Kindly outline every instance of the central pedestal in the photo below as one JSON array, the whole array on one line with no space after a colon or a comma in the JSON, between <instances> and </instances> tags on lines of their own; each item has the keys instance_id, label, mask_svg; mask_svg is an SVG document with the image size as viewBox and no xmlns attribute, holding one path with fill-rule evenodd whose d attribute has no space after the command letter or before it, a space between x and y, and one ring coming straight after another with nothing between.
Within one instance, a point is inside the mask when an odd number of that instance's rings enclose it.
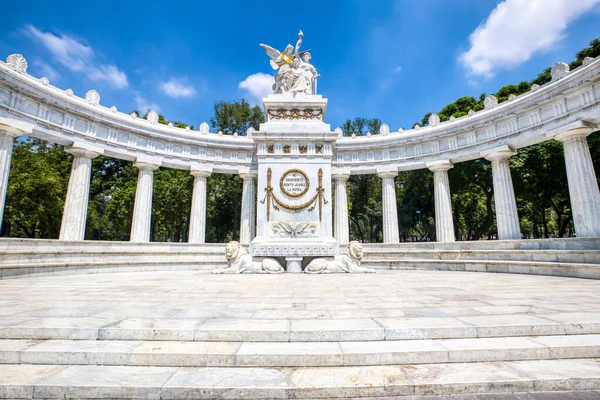
<instances>
[{"instance_id":1,"label":"central pedestal","mask_svg":"<svg viewBox=\"0 0 600 400\"><path fill-rule=\"evenodd\" d=\"M288 272L301 272L305 257L333 257L339 248L332 234L331 164L333 153L333 144L337 139L337 133L331 132L329 125L323 122L327 101L319 95L287 94L271 95L263 100L267 121L251 135L257 146L258 171L257 236L249 245L252 257L285 257Z\"/></svg>"}]
</instances>

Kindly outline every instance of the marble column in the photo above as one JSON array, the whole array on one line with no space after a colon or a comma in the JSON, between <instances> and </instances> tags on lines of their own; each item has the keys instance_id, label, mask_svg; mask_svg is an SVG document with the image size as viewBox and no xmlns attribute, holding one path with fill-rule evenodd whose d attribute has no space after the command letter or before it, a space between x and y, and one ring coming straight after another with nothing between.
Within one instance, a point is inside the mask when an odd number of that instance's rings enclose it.
<instances>
[{"instance_id":1,"label":"marble column","mask_svg":"<svg viewBox=\"0 0 600 400\"><path fill-rule=\"evenodd\" d=\"M194 177L192 201L190 219L189 234L188 243L205 243L206 219L206 191L207 177L211 176L211 171L192 168L191 173Z\"/></svg>"},{"instance_id":2,"label":"marble column","mask_svg":"<svg viewBox=\"0 0 600 400\"><path fill-rule=\"evenodd\" d=\"M1 230L3 218L3 214L8 184L12 154L14 142L14 138L23 135L21 131L6 127L1 127L0 130L0 230Z\"/></svg>"},{"instance_id":3,"label":"marble column","mask_svg":"<svg viewBox=\"0 0 600 400\"><path fill-rule=\"evenodd\" d=\"M558 134L555 138L563 143L565 163L566 167L573 220L577 237L600 237L600 194L592 160L586 137L598 128L592 127L582 123L580 127Z\"/></svg>"},{"instance_id":4,"label":"marble column","mask_svg":"<svg viewBox=\"0 0 600 400\"><path fill-rule=\"evenodd\" d=\"M240 174L243 180L242 206L241 215L240 238L240 243L243 245L249 245L255 235L255 226L256 220L255 216L256 202L256 190L255 179L257 175L255 172L245 172Z\"/></svg>"},{"instance_id":5,"label":"marble column","mask_svg":"<svg viewBox=\"0 0 600 400\"><path fill-rule=\"evenodd\" d=\"M378 172L378 176L382 179L382 197L383 219L383 243L399 243L399 235L398 220L396 196L395 184L394 180L397 175L396 169L391 171L382 171Z\"/></svg>"},{"instance_id":6,"label":"marble column","mask_svg":"<svg viewBox=\"0 0 600 400\"><path fill-rule=\"evenodd\" d=\"M133 165L139 169L132 224L130 237L130 241L135 242L150 242L150 237L152 204L153 186L153 173L158 167L158 165L144 162L137 162Z\"/></svg>"},{"instance_id":7,"label":"marble column","mask_svg":"<svg viewBox=\"0 0 600 400\"><path fill-rule=\"evenodd\" d=\"M349 243L349 224L348 209L347 186L347 181L350 175L349 171L340 172L342 171L331 174L335 184L335 197L334 236L340 244L345 244Z\"/></svg>"},{"instance_id":8,"label":"marble column","mask_svg":"<svg viewBox=\"0 0 600 400\"><path fill-rule=\"evenodd\" d=\"M427 168L434 172L434 189L435 211L436 236L437 242L455 242L455 237L450 188L448 174L448 170L453 167L452 163L448 160L436 161L438 162L427 163Z\"/></svg>"},{"instance_id":9,"label":"marble column","mask_svg":"<svg viewBox=\"0 0 600 400\"><path fill-rule=\"evenodd\" d=\"M89 198L89 191L91 176L91 169L92 159L98 156L99 153L78 147L72 147L65 150L74 155L62 219L59 240L84 240Z\"/></svg>"},{"instance_id":10,"label":"marble column","mask_svg":"<svg viewBox=\"0 0 600 400\"><path fill-rule=\"evenodd\" d=\"M511 146L503 146L481 153L484 157L492 162L493 185L496 215L496 222L499 240L514 240L521 239L521 235L520 226L511 174L508 160L511 156L517 154Z\"/></svg>"}]
</instances>

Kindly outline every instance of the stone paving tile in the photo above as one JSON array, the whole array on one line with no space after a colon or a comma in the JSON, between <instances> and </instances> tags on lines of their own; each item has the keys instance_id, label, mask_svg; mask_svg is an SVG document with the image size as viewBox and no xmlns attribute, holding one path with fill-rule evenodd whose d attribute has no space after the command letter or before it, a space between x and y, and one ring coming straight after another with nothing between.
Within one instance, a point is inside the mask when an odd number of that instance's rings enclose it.
<instances>
[{"instance_id":1,"label":"stone paving tile","mask_svg":"<svg viewBox=\"0 0 600 400\"><path fill-rule=\"evenodd\" d=\"M160 389L173 375L178 368L155 367L109 366L69 366L51 376L36 381L35 395L42 398L133 398L160 399Z\"/></svg>"},{"instance_id":2,"label":"stone paving tile","mask_svg":"<svg viewBox=\"0 0 600 400\"><path fill-rule=\"evenodd\" d=\"M103 340L194 340L194 330L205 320L187 319L147 319L129 318L107 327L100 328L98 332L98 339Z\"/></svg>"},{"instance_id":3,"label":"stone paving tile","mask_svg":"<svg viewBox=\"0 0 600 400\"><path fill-rule=\"evenodd\" d=\"M289 341L289 320L247 319L208 319L197 326L194 338L196 340L223 340L246 341Z\"/></svg>"},{"instance_id":4,"label":"stone paving tile","mask_svg":"<svg viewBox=\"0 0 600 400\"><path fill-rule=\"evenodd\" d=\"M420 395L432 394L439 395L478 393L511 392L526 392L534 390L534 384L530 377L527 373L512 368L509 363L482 363L458 364L432 364L416 366L402 366L408 380L415 385L415 394Z\"/></svg>"},{"instance_id":5,"label":"stone paving tile","mask_svg":"<svg viewBox=\"0 0 600 400\"><path fill-rule=\"evenodd\" d=\"M550 356L549 350L545 345L525 337L503 337L499 338L469 339L450 339L436 340L440 345L449 350L449 361L454 362L509 361L513 360L536 359L546 359Z\"/></svg>"},{"instance_id":6,"label":"stone paving tile","mask_svg":"<svg viewBox=\"0 0 600 400\"><path fill-rule=\"evenodd\" d=\"M449 332L452 332L452 337L458 338L461 337L477 337L477 328L469 323L460 320L456 318L446 317L441 317L437 318L400 318L396 319L380 318L374 320L385 329L385 334L386 340L417 339L431 339L448 337Z\"/></svg>"},{"instance_id":7,"label":"stone paving tile","mask_svg":"<svg viewBox=\"0 0 600 400\"><path fill-rule=\"evenodd\" d=\"M549 335L561 335L566 333L563 324L542 317L522 314L514 314L512 315L469 316L459 316L458 319L473 325L477 327L477 335L480 337L503 336Z\"/></svg>"},{"instance_id":8,"label":"stone paving tile","mask_svg":"<svg viewBox=\"0 0 600 400\"><path fill-rule=\"evenodd\" d=\"M290 341L314 341L316 337L320 341L361 340L383 340L385 337L384 329L375 321L371 319L350 319L320 320L299 320L291 320L290 331Z\"/></svg>"},{"instance_id":9,"label":"stone paving tile","mask_svg":"<svg viewBox=\"0 0 600 400\"><path fill-rule=\"evenodd\" d=\"M307 344L302 342L290 343L272 342L274 343L243 343L236 354L236 366L266 365L290 367L299 366L332 366L344 364L344 356L338 342L318 342Z\"/></svg>"},{"instance_id":10,"label":"stone paving tile","mask_svg":"<svg viewBox=\"0 0 600 400\"><path fill-rule=\"evenodd\" d=\"M49 377L67 368L67 366L30 365L29 365L0 365L0 398L10 399L11 398L33 398L33 384L46 377Z\"/></svg>"},{"instance_id":11,"label":"stone paving tile","mask_svg":"<svg viewBox=\"0 0 600 400\"><path fill-rule=\"evenodd\" d=\"M98 328L107 326L116 322L114 319L96 318L81 318L73 317L71 318L45 318L31 319L18 323L3 327L0 331L0 337L5 338L23 338L46 339L96 339L98 335Z\"/></svg>"},{"instance_id":12,"label":"stone paving tile","mask_svg":"<svg viewBox=\"0 0 600 400\"><path fill-rule=\"evenodd\" d=\"M410 341L382 341L360 342L341 342L340 346L344 354L344 365L385 365L402 364L425 363L437 363L448 362L448 349L435 341L427 340L412 340Z\"/></svg>"},{"instance_id":13,"label":"stone paving tile","mask_svg":"<svg viewBox=\"0 0 600 400\"><path fill-rule=\"evenodd\" d=\"M190 399L199 398L234 398L247 399L252 398L279 399L288 399L289 375L276 369L254 368L179 368L163 386L161 392L161 400L186 398ZM229 396L226 392L232 392Z\"/></svg>"},{"instance_id":14,"label":"stone paving tile","mask_svg":"<svg viewBox=\"0 0 600 400\"><path fill-rule=\"evenodd\" d=\"M236 364L236 354L242 343L232 342L185 342L163 341L161 342L144 342L140 345L136 347L131 356L132 363L136 365L171 366L206 366L210 361L210 366L231 367Z\"/></svg>"},{"instance_id":15,"label":"stone paving tile","mask_svg":"<svg viewBox=\"0 0 600 400\"><path fill-rule=\"evenodd\" d=\"M538 391L571 390L592 390L597 389L600 384L600 360L594 359L589 359L583 360L580 359L576 360L547 360L525 361L518 361L511 363L512 368L536 379L535 388Z\"/></svg>"}]
</instances>

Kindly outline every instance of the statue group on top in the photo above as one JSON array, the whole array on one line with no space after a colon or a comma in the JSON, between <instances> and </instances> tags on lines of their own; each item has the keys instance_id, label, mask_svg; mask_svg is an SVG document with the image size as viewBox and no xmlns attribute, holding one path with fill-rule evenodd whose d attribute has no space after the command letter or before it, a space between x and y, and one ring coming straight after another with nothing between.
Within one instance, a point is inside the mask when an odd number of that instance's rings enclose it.
<instances>
[{"instance_id":1,"label":"statue group on top","mask_svg":"<svg viewBox=\"0 0 600 400\"><path fill-rule=\"evenodd\" d=\"M319 76L315 67L310 63L311 57L309 50L303 51L299 51L303 38L303 32L299 30L298 39L295 47L290 44L288 44L282 53L274 48L264 44L260 45L271 59L270 63L273 68L278 71L275 77L275 81L273 88L275 94L292 93L316 94L316 80Z\"/></svg>"}]
</instances>

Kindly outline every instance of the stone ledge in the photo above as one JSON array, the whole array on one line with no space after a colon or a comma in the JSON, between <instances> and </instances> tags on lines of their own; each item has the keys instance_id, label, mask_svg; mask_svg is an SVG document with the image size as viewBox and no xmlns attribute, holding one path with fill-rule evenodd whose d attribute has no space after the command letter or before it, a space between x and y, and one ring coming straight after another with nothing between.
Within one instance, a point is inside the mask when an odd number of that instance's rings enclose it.
<instances>
[{"instance_id":1,"label":"stone ledge","mask_svg":"<svg viewBox=\"0 0 600 400\"><path fill-rule=\"evenodd\" d=\"M5 363L60 365L101 365L179 367L270 367L365 366L444 363L596 358L600 357L600 335L582 335L457 339L348 342L275 343L271 342L212 342L190 341L130 341L106 340L0 340L0 360Z\"/></svg>"},{"instance_id":2,"label":"stone ledge","mask_svg":"<svg viewBox=\"0 0 600 400\"><path fill-rule=\"evenodd\" d=\"M226 398L262 399L377 397L501 393L557 391L600 390L600 359L575 360L523 361L480 363L435 364L355 367L283 368L223 368L90 366L0 365L0 397L17 399L44 398L136 398L176 399L187 398L203 399Z\"/></svg>"}]
</instances>

